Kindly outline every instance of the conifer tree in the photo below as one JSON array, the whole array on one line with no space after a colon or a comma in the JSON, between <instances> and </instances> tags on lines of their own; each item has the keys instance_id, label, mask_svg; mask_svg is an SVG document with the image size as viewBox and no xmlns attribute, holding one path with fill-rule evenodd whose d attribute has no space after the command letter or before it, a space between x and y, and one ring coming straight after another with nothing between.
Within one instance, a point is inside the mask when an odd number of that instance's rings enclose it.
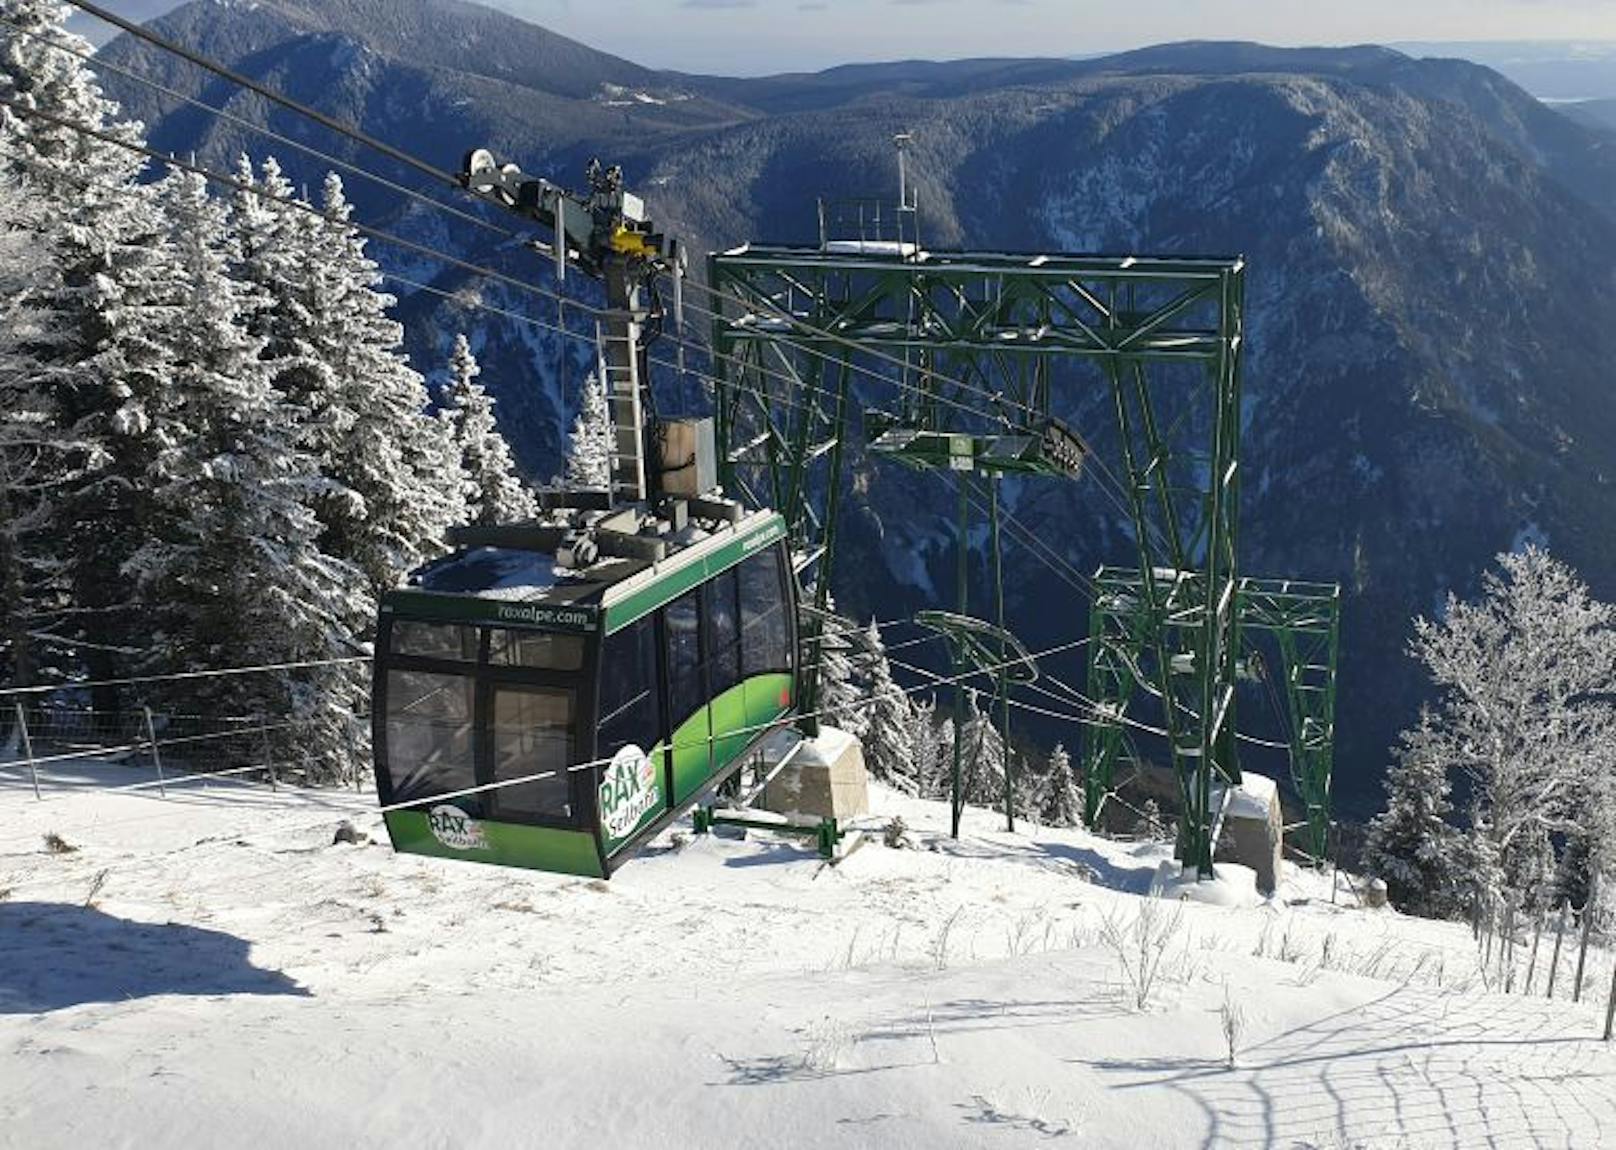
<instances>
[{"instance_id":1,"label":"conifer tree","mask_svg":"<svg viewBox=\"0 0 1616 1150\"><path fill-rule=\"evenodd\" d=\"M868 708L864 705L863 674L851 635L857 630L850 620L836 614L832 601L822 624L824 638L821 642L817 689L818 709L825 722L863 741L869 725Z\"/></svg>"},{"instance_id":2,"label":"conifer tree","mask_svg":"<svg viewBox=\"0 0 1616 1150\"><path fill-rule=\"evenodd\" d=\"M1558 862L1553 844L1547 831L1541 825L1528 828L1511 841L1503 856L1502 869L1509 879L1512 905L1525 912L1534 914L1546 909L1553 901L1557 885Z\"/></svg>"},{"instance_id":3,"label":"conifer tree","mask_svg":"<svg viewBox=\"0 0 1616 1150\"><path fill-rule=\"evenodd\" d=\"M941 781L938 718L935 700L912 700L910 722L910 743L913 749L917 792L921 797L934 798L944 792Z\"/></svg>"},{"instance_id":4,"label":"conifer tree","mask_svg":"<svg viewBox=\"0 0 1616 1150\"><path fill-rule=\"evenodd\" d=\"M1158 801L1154 797L1145 799L1140 811L1139 832L1151 841L1171 840L1176 837L1168 823L1163 819Z\"/></svg>"},{"instance_id":5,"label":"conifer tree","mask_svg":"<svg viewBox=\"0 0 1616 1150\"><path fill-rule=\"evenodd\" d=\"M936 756L937 768L935 797L946 800L951 798L954 763L954 753L957 731L951 709L944 713L938 708L943 717L936 727ZM962 760L962 774L965 765Z\"/></svg>"},{"instance_id":6,"label":"conifer tree","mask_svg":"<svg viewBox=\"0 0 1616 1150\"><path fill-rule=\"evenodd\" d=\"M1070 756L1062 744L1057 743L1050 754L1047 774L1048 790L1042 810L1042 818L1045 823L1059 827L1074 827L1080 824L1083 810L1082 794Z\"/></svg>"},{"instance_id":7,"label":"conifer tree","mask_svg":"<svg viewBox=\"0 0 1616 1150\"><path fill-rule=\"evenodd\" d=\"M49 523L50 499L78 478L85 446L64 432L49 372L54 344L62 338L58 318L48 303L56 270L54 248L38 246L51 239L38 220L46 206L31 196L13 176L0 177L0 683L33 684L37 678L36 650L41 620L62 601L61 588L55 577L54 545L41 529Z\"/></svg>"},{"instance_id":8,"label":"conifer tree","mask_svg":"<svg viewBox=\"0 0 1616 1150\"><path fill-rule=\"evenodd\" d=\"M320 205L329 222L321 231L318 247L321 276L315 300L318 324L314 350L332 370L332 406L346 415L320 463L325 473L343 492L321 508L327 552L360 568L378 593L394 584L403 574L441 549L444 530L465 517L456 459L441 422L428 415L425 383L400 350L404 332L386 311L397 301L380 289L380 269L365 251L365 238L346 222L352 212L339 177L331 173L326 179ZM324 408L316 402L309 407L318 419Z\"/></svg>"},{"instance_id":9,"label":"conifer tree","mask_svg":"<svg viewBox=\"0 0 1616 1150\"><path fill-rule=\"evenodd\" d=\"M39 302L53 312L52 328L59 334L44 356L52 440L80 445L61 464L39 533L58 541L57 570L64 607L61 617L34 619L36 633L49 632L69 641L79 669L100 681L128 668L118 657L142 641L140 626L128 611L131 585L124 566L151 527L156 460L168 443L184 435L174 423L168 350L175 317L177 269L153 191L139 182L145 160L126 148L29 116L34 109L135 144L140 140L140 125L118 121L118 106L105 98L83 60L47 41L88 49L62 25L65 9L50 0L14 0L6 5L7 19L33 36L0 26L0 96L19 107L0 107L0 166L49 209L37 217L36 250L53 252L57 269ZM66 646L54 644L39 653L59 675L68 669ZM111 710L118 702L112 687L94 690L95 706Z\"/></svg>"},{"instance_id":10,"label":"conifer tree","mask_svg":"<svg viewBox=\"0 0 1616 1150\"><path fill-rule=\"evenodd\" d=\"M604 380L598 373L591 373L584 384L580 411L575 421L569 442L564 483L570 490L608 489L611 481L611 455L613 450L614 436Z\"/></svg>"},{"instance_id":11,"label":"conifer tree","mask_svg":"<svg viewBox=\"0 0 1616 1150\"><path fill-rule=\"evenodd\" d=\"M862 743L866 762L873 776L908 794L915 794L919 790L914 741L914 713L909 697L895 684L877 623L872 620L863 637L863 661L866 668L866 723Z\"/></svg>"},{"instance_id":12,"label":"conifer tree","mask_svg":"<svg viewBox=\"0 0 1616 1150\"><path fill-rule=\"evenodd\" d=\"M186 436L163 447L156 528L129 564L139 581L142 616L155 627L153 657L167 671L326 660L354 653L353 636L369 621L359 573L320 553L318 523L304 501L319 483L315 461L296 444L297 414L271 385L261 337L249 334L247 318L268 302L259 290L230 276L236 253L226 228L225 209L209 197L202 176L175 172L160 185L183 274L182 321L174 335L174 387ZM265 715L290 724L279 756L284 763L290 748L320 776L333 778L349 769L365 747L365 733L354 718L363 697L361 675L351 668L332 667L202 680L185 685L185 702L230 715Z\"/></svg>"},{"instance_id":13,"label":"conifer tree","mask_svg":"<svg viewBox=\"0 0 1616 1150\"><path fill-rule=\"evenodd\" d=\"M1447 821L1452 808L1448 758L1434 728L1434 717L1428 709L1422 712L1418 726L1402 735L1396 761L1386 776L1387 808L1371 821L1363 858L1370 873L1386 882L1392 903L1408 913L1437 917L1455 912L1462 878L1459 869L1460 835Z\"/></svg>"},{"instance_id":14,"label":"conifer tree","mask_svg":"<svg viewBox=\"0 0 1616 1150\"><path fill-rule=\"evenodd\" d=\"M447 422L462 473L468 522L486 526L529 519L536 512L533 496L517 475L509 445L497 429L493 399L476 380L481 370L464 334L456 336L449 367L449 380L443 391L441 417Z\"/></svg>"},{"instance_id":15,"label":"conifer tree","mask_svg":"<svg viewBox=\"0 0 1616 1150\"><path fill-rule=\"evenodd\" d=\"M989 714L981 710L978 701L978 692L971 690L967 692L967 706L962 738L962 754L963 790L966 801L983 807L995 807L1003 804L1005 793L1006 750L999 731Z\"/></svg>"},{"instance_id":16,"label":"conifer tree","mask_svg":"<svg viewBox=\"0 0 1616 1150\"><path fill-rule=\"evenodd\" d=\"M377 594L441 547L445 528L465 517L465 502L459 463L446 423L429 414L426 385L401 352L402 328L386 312L395 300L380 289L381 275L358 230L347 223L351 210L338 176L326 178L319 207L326 219L266 197L243 193L234 205L233 226L240 243L243 275L268 293L269 303L253 322L255 333L264 337L275 386L296 409L306 413L299 441L316 459L322 480L312 502L322 526L321 546L328 555L361 571L370 594ZM290 196L290 187L272 160L264 163L257 187L279 200Z\"/></svg>"},{"instance_id":17,"label":"conifer tree","mask_svg":"<svg viewBox=\"0 0 1616 1150\"><path fill-rule=\"evenodd\" d=\"M1554 891L1553 904L1565 903L1573 907L1585 906L1593 887L1593 878L1598 866L1594 835L1579 831L1569 837L1557 863Z\"/></svg>"}]
</instances>

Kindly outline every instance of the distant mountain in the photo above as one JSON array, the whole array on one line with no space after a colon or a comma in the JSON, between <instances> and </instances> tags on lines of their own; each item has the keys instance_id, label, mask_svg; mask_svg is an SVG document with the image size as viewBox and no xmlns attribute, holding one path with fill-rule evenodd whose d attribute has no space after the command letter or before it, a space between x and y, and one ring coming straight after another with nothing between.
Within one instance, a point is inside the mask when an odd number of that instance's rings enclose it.
<instances>
[{"instance_id":1,"label":"distant mountain","mask_svg":"<svg viewBox=\"0 0 1616 1150\"><path fill-rule=\"evenodd\" d=\"M1580 102L1564 106L1559 110L1567 117L1585 126L1616 134L1616 98Z\"/></svg>"},{"instance_id":2,"label":"distant mountain","mask_svg":"<svg viewBox=\"0 0 1616 1150\"><path fill-rule=\"evenodd\" d=\"M1616 42L1526 41L1481 42L1419 42L1395 45L1399 50L1418 58L1456 58L1493 68L1538 98L1560 101L1579 101L1616 97Z\"/></svg>"},{"instance_id":3,"label":"distant mountain","mask_svg":"<svg viewBox=\"0 0 1616 1150\"><path fill-rule=\"evenodd\" d=\"M938 247L1173 253L1245 253L1250 259L1243 547L1248 572L1341 580L1347 589L1339 729L1339 789L1348 811L1373 809L1390 739L1416 715L1422 680L1404 653L1413 614L1435 611L1449 588L1469 592L1492 554L1528 540L1543 541L1616 599L1616 150L1609 136L1559 115L1489 68L1371 48L1289 51L1244 44L1179 44L1087 61L991 60L856 66L818 74L739 80L650 71L494 12L445 0L280 0L275 6L191 4L158 22L171 35L447 168L471 145L487 145L533 172L576 185L590 154L620 161L661 221L700 251L755 239L811 240L815 195L891 193L893 132L910 130L926 243ZM950 583L952 503L945 487L856 459L860 477L835 586L844 607L885 619L932 601ZM400 288L418 362L441 364L455 329L469 331L525 466L548 476L590 354L532 327ZM1131 558L1126 526L1091 484L1016 484L1006 493L1018 516L1082 569ZM353 184L362 217L434 245L542 279L533 256L395 195ZM150 125L158 147L220 163L264 143L108 76L108 87ZM1017 624L1034 650L1081 630L1087 607L1024 553L1017 553L1009 594ZM105 48L107 58L347 157L347 146L123 39ZM1107 399L1093 379L1076 373L1056 382L1066 414L1105 451L1111 438ZM476 286L482 301L553 323L555 307L507 288ZM394 270L457 291L465 278L377 246ZM281 154L303 181L317 181L320 165ZM1259 697L1241 718L1260 729L1272 721ZM1082 680L1077 661L1054 672Z\"/></svg>"}]
</instances>

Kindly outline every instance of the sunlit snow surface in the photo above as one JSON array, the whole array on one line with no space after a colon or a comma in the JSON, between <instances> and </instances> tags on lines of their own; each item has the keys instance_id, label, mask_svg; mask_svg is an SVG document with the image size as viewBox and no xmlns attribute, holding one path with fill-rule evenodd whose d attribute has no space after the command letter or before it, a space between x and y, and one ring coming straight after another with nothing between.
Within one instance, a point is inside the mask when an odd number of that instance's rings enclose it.
<instances>
[{"instance_id":1,"label":"sunlit snow surface","mask_svg":"<svg viewBox=\"0 0 1616 1150\"><path fill-rule=\"evenodd\" d=\"M1603 989L1581 1006L1482 990L1468 930L1331 904L1328 879L1291 875L1278 901L1259 903L1238 870L1223 885L1246 890L1242 907L1184 904L1156 1003L1140 1014L1120 1000L1118 956L1101 939L1103 918L1132 923L1167 851L1061 831L1001 832L999 816L971 811L960 843L946 841L946 807L874 791L880 816L901 813L920 849L888 850L877 838L832 870L800 847L760 838L663 841L608 884L395 855L385 845L331 846L332 830L343 817L379 836L373 796L244 786L171 786L169 796L98 793L108 769L85 768L48 777L42 803L13 772L0 788L0 1147L160 1146L663 1147L997 1147L1059 1143L1106 1147L1500 1147L1616 1145L1616 1057L1601 1042ZM1246 1017L1235 1069L1228 1069L1218 1011L1226 991ZM80 848L72 854L44 854L46 831Z\"/></svg>"}]
</instances>

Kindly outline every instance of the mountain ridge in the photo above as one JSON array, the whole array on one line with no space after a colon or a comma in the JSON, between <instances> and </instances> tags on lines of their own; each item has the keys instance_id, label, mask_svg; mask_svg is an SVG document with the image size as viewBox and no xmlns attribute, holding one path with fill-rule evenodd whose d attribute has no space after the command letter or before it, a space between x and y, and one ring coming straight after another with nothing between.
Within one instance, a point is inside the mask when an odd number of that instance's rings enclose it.
<instances>
[{"instance_id":1,"label":"mountain ridge","mask_svg":"<svg viewBox=\"0 0 1616 1150\"><path fill-rule=\"evenodd\" d=\"M1412 721L1425 687L1404 652L1412 614L1436 611L1446 590L1469 591L1491 555L1524 539L1547 540L1607 597L1616 598L1608 487L1616 478L1616 414L1600 365L1616 359L1616 148L1483 67L1378 49L1304 50L1189 43L1088 61L980 61L859 65L810 75L738 80L646 71L559 37L556 91L440 65L441 45L411 61L388 55L403 33L472 10L471 5L338 0L312 28L261 10L210 7L209 53L448 168L468 146L486 145L532 172L575 185L590 154L621 162L662 223L701 252L753 239L812 242L814 193L854 196L895 185L890 136L908 129L925 242L934 247L1246 254L1251 260L1244 558L1249 573L1340 580L1347 589L1341 689L1341 786L1348 808L1369 809L1391 737ZM471 330L515 447L531 471L545 476L590 356L538 331L419 293L402 292L416 360L432 368L459 327ZM852 612L889 618L928 601L928 585L949 586L951 504L942 489L859 460L839 600ZM1128 560L1127 527L1082 486L1009 488L1012 508L1083 567ZM531 279L543 274L529 255L355 185L364 218ZM152 125L154 143L221 161L263 142L167 107L109 76L108 88ZM1034 647L1057 632L1045 605L1065 588L1029 564L1011 607ZM1106 446L1104 397L1075 374L1063 390L1066 415ZM231 107L381 171L375 160L239 97ZM550 318L549 307L509 288L477 287L483 302ZM161 64L127 41L107 46L108 59L142 72ZM198 4L158 23L173 38L195 44ZM415 269L451 293L470 286L458 272ZM224 100L223 87L192 80L192 91Z\"/></svg>"}]
</instances>

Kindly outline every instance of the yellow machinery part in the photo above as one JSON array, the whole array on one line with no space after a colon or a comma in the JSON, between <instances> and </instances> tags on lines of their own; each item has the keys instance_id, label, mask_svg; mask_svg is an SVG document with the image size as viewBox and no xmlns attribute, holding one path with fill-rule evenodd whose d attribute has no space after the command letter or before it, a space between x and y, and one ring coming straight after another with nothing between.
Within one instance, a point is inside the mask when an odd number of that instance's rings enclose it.
<instances>
[{"instance_id":1,"label":"yellow machinery part","mask_svg":"<svg viewBox=\"0 0 1616 1150\"><path fill-rule=\"evenodd\" d=\"M658 253L656 249L649 241L648 237L641 233L635 232L620 226L612 233L611 244L614 251L625 254L651 258L655 257Z\"/></svg>"}]
</instances>

